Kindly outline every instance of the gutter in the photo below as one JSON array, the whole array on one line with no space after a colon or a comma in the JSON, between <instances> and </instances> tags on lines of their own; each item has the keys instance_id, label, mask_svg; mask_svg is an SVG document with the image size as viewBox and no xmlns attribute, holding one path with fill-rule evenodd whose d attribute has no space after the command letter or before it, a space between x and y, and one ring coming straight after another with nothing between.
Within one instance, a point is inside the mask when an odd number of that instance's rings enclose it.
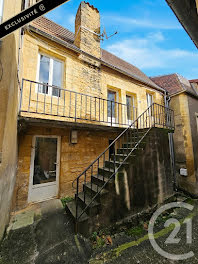
<instances>
[{"instance_id":1,"label":"gutter","mask_svg":"<svg viewBox=\"0 0 198 264\"><path fill-rule=\"evenodd\" d=\"M191 96L196 98L197 99L198 99L198 95L196 95L190 92L191 91L184 90L179 92L169 95L171 96L169 97L173 97L179 95L183 93L185 93Z\"/></svg>"},{"instance_id":2,"label":"gutter","mask_svg":"<svg viewBox=\"0 0 198 264\"><path fill-rule=\"evenodd\" d=\"M145 84L163 93L165 92L165 89L162 88L151 84L145 81L135 75L129 74L129 73L125 71L120 69L113 65L104 61L104 60L97 58L88 53L83 51L77 47L53 36L31 25L29 25L30 30L51 40L77 53L86 55L87 56L99 62L105 66L106 66L123 74L127 76Z\"/></svg>"}]
</instances>

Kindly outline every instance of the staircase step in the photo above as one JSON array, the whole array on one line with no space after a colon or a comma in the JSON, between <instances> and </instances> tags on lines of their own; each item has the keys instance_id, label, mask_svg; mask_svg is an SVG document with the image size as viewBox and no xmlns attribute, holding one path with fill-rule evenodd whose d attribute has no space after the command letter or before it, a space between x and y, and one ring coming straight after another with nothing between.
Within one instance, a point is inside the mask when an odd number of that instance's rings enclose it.
<instances>
[{"instance_id":1,"label":"staircase step","mask_svg":"<svg viewBox=\"0 0 198 264\"><path fill-rule=\"evenodd\" d=\"M82 192L78 194L78 198L85 204L84 209L85 207L85 206L89 205L92 200L91 196L87 193L83 192ZM90 207L100 206L99 205L99 203L95 200L91 203Z\"/></svg>"},{"instance_id":2,"label":"staircase step","mask_svg":"<svg viewBox=\"0 0 198 264\"><path fill-rule=\"evenodd\" d=\"M67 203L66 206L66 210L69 211L70 214L75 221L76 217L76 201L74 200L72 201ZM80 218L79 218L78 222L83 222L88 220L89 218L89 216L84 212ZM79 216L83 211L84 210L80 207L80 203L78 203L78 211L77 215Z\"/></svg>"},{"instance_id":3,"label":"staircase step","mask_svg":"<svg viewBox=\"0 0 198 264\"><path fill-rule=\"evenodd\" d=\"M98 173L101 175L103 175L107 177L109 177L114 173L114 169L113 168L109 168L105 167L104 168L100 168L98 169Z\"/></svg>"},{"instance_id":4,"label":"staircase step","mask_svg":"<svg viewBox=\"0 0 198 264\"><path fill-rule=\"evenodd\" d=\"M78 200L81 207L81 208L85 209L88 205L88 207L85 212L90 216L94 216L98 214L100 206L100 203L99 203L95 200L92 201L92 199L91 195L87 192L82 192L78 194Z\"/></svg>"},{"instance_id":5,"label":"staircase step","mask_svg":"<svg viewBox=\"0 0 198 264\"><path fill-rule=\"evenodd\" d=\"M131 150L132 152L132 149L135 151L143 151L143 148L141 147L137 147L137 148L119 148L117 151L118 154L126 154L130 152Z\"/></svg>"},{"instance_id":6,"label":"staircase step","mask_svg":"<svg viewBox=\"0 0 198 264\"><path fill-rule=\"evenodd\" d=\"M123 154L115 154L115 159L118 161L122 161L129 155ZM134 158L137 156L133 154L135 153L131 154L130 157L130 158ZM114 155L112 154L110 158L113 162L114 160Z\"/></svg>"},{"instance_id":7,"label":"staircase step","mask_svg":"<svg viewBox=\"0 0 198 264\"><path fill-rule=\"evenodd\" d=\"M117 162L115 157L115 162L114 161L114 155L112 159L113 160L107 161L105 163L105 167L109 168L109 167L113 169L115 165L116 168L120 166L122 162L122 160L120 163L118 160ZM123 166L128 166L129 164L129 163L125 161L122 165Z\"/></svg>"},{"instance_id":8,"label":"staircase step","mask_svg":"<svg viewBox=\"0 0 198 264\"><path fill-rule=\"evenodd\" d=\"M127 142L129 143L124 143L122 144L122 148L128 148L126 147L131 148L132 148L138 143L136 142ZM144 147L146 143L147 142L141 142L139 145L139 147Z\"/></svg>"},{"instance_id":9,"label":"staircase step","mask_svg":"<svg viewBox=\"0 0 198 264\"><path fill-rule=\"evenodd\" d=\"M91 185L91 182L85 184L83 185L83 189L86 193L87 192L92 195L96 195L101 189L102 188L101 187L93 183ZM102 189L102 191L100 193L100 195L107 194L108 192L108 190L104 189Z\"/></svg>"},{"instance_id":10,"label":"staircase step","mask_svg":"<svg viewBox=\"0 0 198 264\"><path fill-rule=\"evenodd\" d=\"M97 185L102 187L106 182L108 182L107 185L113 183L113 179L112 178L109 182L109 178L104 176L104 177L101 175L96 175L92 176L92 182Z\"/></svg>"}]
</instances>

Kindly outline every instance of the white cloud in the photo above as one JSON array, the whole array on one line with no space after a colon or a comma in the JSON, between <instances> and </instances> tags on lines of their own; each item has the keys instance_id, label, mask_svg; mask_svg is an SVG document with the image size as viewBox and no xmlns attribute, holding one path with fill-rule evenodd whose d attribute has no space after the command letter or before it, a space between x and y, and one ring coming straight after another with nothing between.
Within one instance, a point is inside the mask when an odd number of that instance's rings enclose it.
<instances>
[{"instance_id":1,"label":"white cloud","mask_svg":"<svg viewBox=\"0 0 198 264\"><path fill-rule=\"evenodd\" d=\"M153 70L157 73L164 69L170 73L172 71L179 72L187 77L191 76L192 69L197 68L198 54L197 52L192 52L187 50L181 49L165 49L162 44L164 44L165 40L163 33L160 32L156 33L151 33L147 35L143 38L134 37L134 38L124 40L105 47L108 51L135 65L141 69L148 71Z\"/></svg>"},{"instance_id":2,"label":"white cloud","mask_svg":"<svg viewBox=\"0 0 198 264\"><path fill-rule=\"evenodd\" d=\"M119 26L123 26L131 28L133 26L136 28L147 28L152 29L171 30L175 30L182 29L181 25L178 23L174 21L174 22L169 19L170 20L164 19L159 20L155 21L154 19L134 18L122 16L120 16L116 14L110 15L112 14L107 14L103 16L103 20L115 25Z\"/></svg>"},{"instance_id":3,"label":"white cloud","mask_svg":"<svg viewBox=\"0 0 198 264\"><path fill-rule=\"evenodd\" d=\"M66 9L59 7L47 14L47 17L53 21L68 29L72 31L74 31L75 19L75 15L73 14L67 13L69 12L64 10Z\"/></svg>"}]
</instances>

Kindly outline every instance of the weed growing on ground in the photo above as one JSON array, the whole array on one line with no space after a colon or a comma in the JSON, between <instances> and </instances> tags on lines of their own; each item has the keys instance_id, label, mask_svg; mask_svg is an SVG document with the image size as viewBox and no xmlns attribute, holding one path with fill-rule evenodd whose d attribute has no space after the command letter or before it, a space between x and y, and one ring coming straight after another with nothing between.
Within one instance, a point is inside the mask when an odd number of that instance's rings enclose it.
<instances>
[{"instance_id":1,"label":"weed growing on ground","mask_svg":"<svg viewBox=\"0 0 198 264\"><path fill-rule=\"evenodd\" d=\"M73 200L74 198L67 196L69 197L65 197L61 198L61 201L63 205L63 207L65 207L67 203Z\"/></svg>"}]
</instances>

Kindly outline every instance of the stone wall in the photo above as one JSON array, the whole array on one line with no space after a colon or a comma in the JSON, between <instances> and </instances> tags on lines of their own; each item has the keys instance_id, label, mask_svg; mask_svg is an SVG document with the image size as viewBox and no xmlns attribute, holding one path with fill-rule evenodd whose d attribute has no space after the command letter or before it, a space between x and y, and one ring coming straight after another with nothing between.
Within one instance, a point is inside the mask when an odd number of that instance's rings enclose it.
<instances>
[{"instance_id":1,"label":"stone wall","mask_svg":"<svg viewBox=\"0 0 198 264\"><path fill-rule=\"evenodd\" d=\"M197 133L196 113L198 112L197 103L197 99L190 96L184 93L171 97L171 103L170 105L173 110L174 108L175 118L175 126L174 141L176 170L177 186L181 189L193 195L198 196L197 171L197 159L198 161L197 150L198 145L197 138ZM187 169L187 176L184 176L179 173L181 168Z\"/></svg>"},{"instance_id":2,"label":"stone wall","mask_svg":"<svg viewBox=\"0 0 198 264\"><path fill-rule=\"evenodd\" d=\"M75 40L74 44L78 47L83 51L88 53L95 57L100 58L101 57L100 42L100 37L97 35L100 35L100 15L98 10L92 6L91 7L88 3L82 2L81 3L77 12L75 23Z\"/></svg>"},{"instance_id":3,"label":"stone wall","mask_svg":"<svg viewBox=\"0 0 198 264\"><path fill-rule=\"evenodd\" d=\"M53 42L34 34L35 38L27 33L26 33L24 38L23 59L23 78L30 80L37 81L38 55L39 52L58 59L63 62L64 68L62 88L68 90L102 98L107 99L108 94L108 90L112 90L116 92L116 101L123 104L126 104L126 95L133 95L135 99L135 105L138 109L138 114L140 114L147 109L147 102L146 93L148 92L154 95L154 102L161 104L163 104L164 99L163 94L126 76L104 66L96 67L80 59L77 54ZM40 112L44 111L43 106L45 101L47 105L45 110L48 111L49 115L42 115L30 113L21 113L25 116L68 121L63 117L50 116L51 106L51 99L48 95L45 99L44 95L36 93L36 85L32 84L31 97L31 104L29 110L35 113L37 107ZM23 88L23 93L22 110L28 111L28 109L30 90L30 83L25 82ZM56 114L57 109L57 105L59 102L59 112L63 114L64 102L63 92L58 102L57 98L53 98L53 105L52 114ZM68 113L69 101L69 92L66 92L66 109L65 113ZM85 113L85 97L83 97L83 101L82 112ZM107 118L107 102L105 102L104 114ZM78 95L78 104L79 108L81 99ZM89 120L89 108L87 111L87 117ZM73 104L75 102L74 97L72 97ZM37 104L37 94L38 96L38 107Z\"/></svg>"},{"instance_id":4,"label":"stone wall","mask_svg":"<svg viewBox=\"0 0 198 264\"><path fill-rule=\"evenodd\" d=\"M6 225L9 223L9 218L16 173L17 153L17 110L18 102L18 83L17 72L18 60L19 38L19 31L15 31L15 32L8 36L2 39L0 45L0 241L4 233ZM3 19L4 21L15 15L15 14L20 12L21 4L21 0L6 0L4 2Z\"/></svg>"},{"instance_id":5,"label":"stone wall","mask_svg":"<svg viewBox=\"0 0 198 264\"><path fill-rule=\"evenodd\" d=\"M190 121L192 136L193 147L194 161L194 166L196 178L196 179L198 183L198 98L193 97L189 96L188 97L189 111L190 117Z\"/></svg>"},{"instance_id":6,"label":"stone wall","mask_svg":"<svg viewBox=\"0 0 198 264\"><path fill-rule=\"evenodd\" d=\"M59 197L73 196L75 191L72 187L72 183L75 178L92 162L96 159L98 155L102 153L109 144L109 139L115 139L120 132L97 131L84 129L82 130L78 130L78 144L71 144L69 139L70 135L71 128L52 128L38 127L29 127L27 131L19 136L19 146L18 163L17 180L15 189L14 202L13 210L18 210L23 208L27 206L28 202L28 193L30 173L31 154L32 146L32 140L34 135L52 135L61 136L60 170L59 183Z\"/></svg>"},{"instance_id":7,"label":"stone wall","mask_svg":"<svg viewBox=\"0 0 198 264\"><path fill-rule=\"evenodd\" d=\"M109 193L103 198L101 210L97 217L89 219L90 230L103 226L111 224L130 216L141 212L163 202L174 194L173 187L173 174L171 170L170 161L169 143L168 136L168 131L164 129L153 128L144 140L145 144L145 149L138 154L135 159L128 160L130 163L129 167L117 174L115 178L115 182L114 186L109 187Z\"/></svg>"}]
</instances>

